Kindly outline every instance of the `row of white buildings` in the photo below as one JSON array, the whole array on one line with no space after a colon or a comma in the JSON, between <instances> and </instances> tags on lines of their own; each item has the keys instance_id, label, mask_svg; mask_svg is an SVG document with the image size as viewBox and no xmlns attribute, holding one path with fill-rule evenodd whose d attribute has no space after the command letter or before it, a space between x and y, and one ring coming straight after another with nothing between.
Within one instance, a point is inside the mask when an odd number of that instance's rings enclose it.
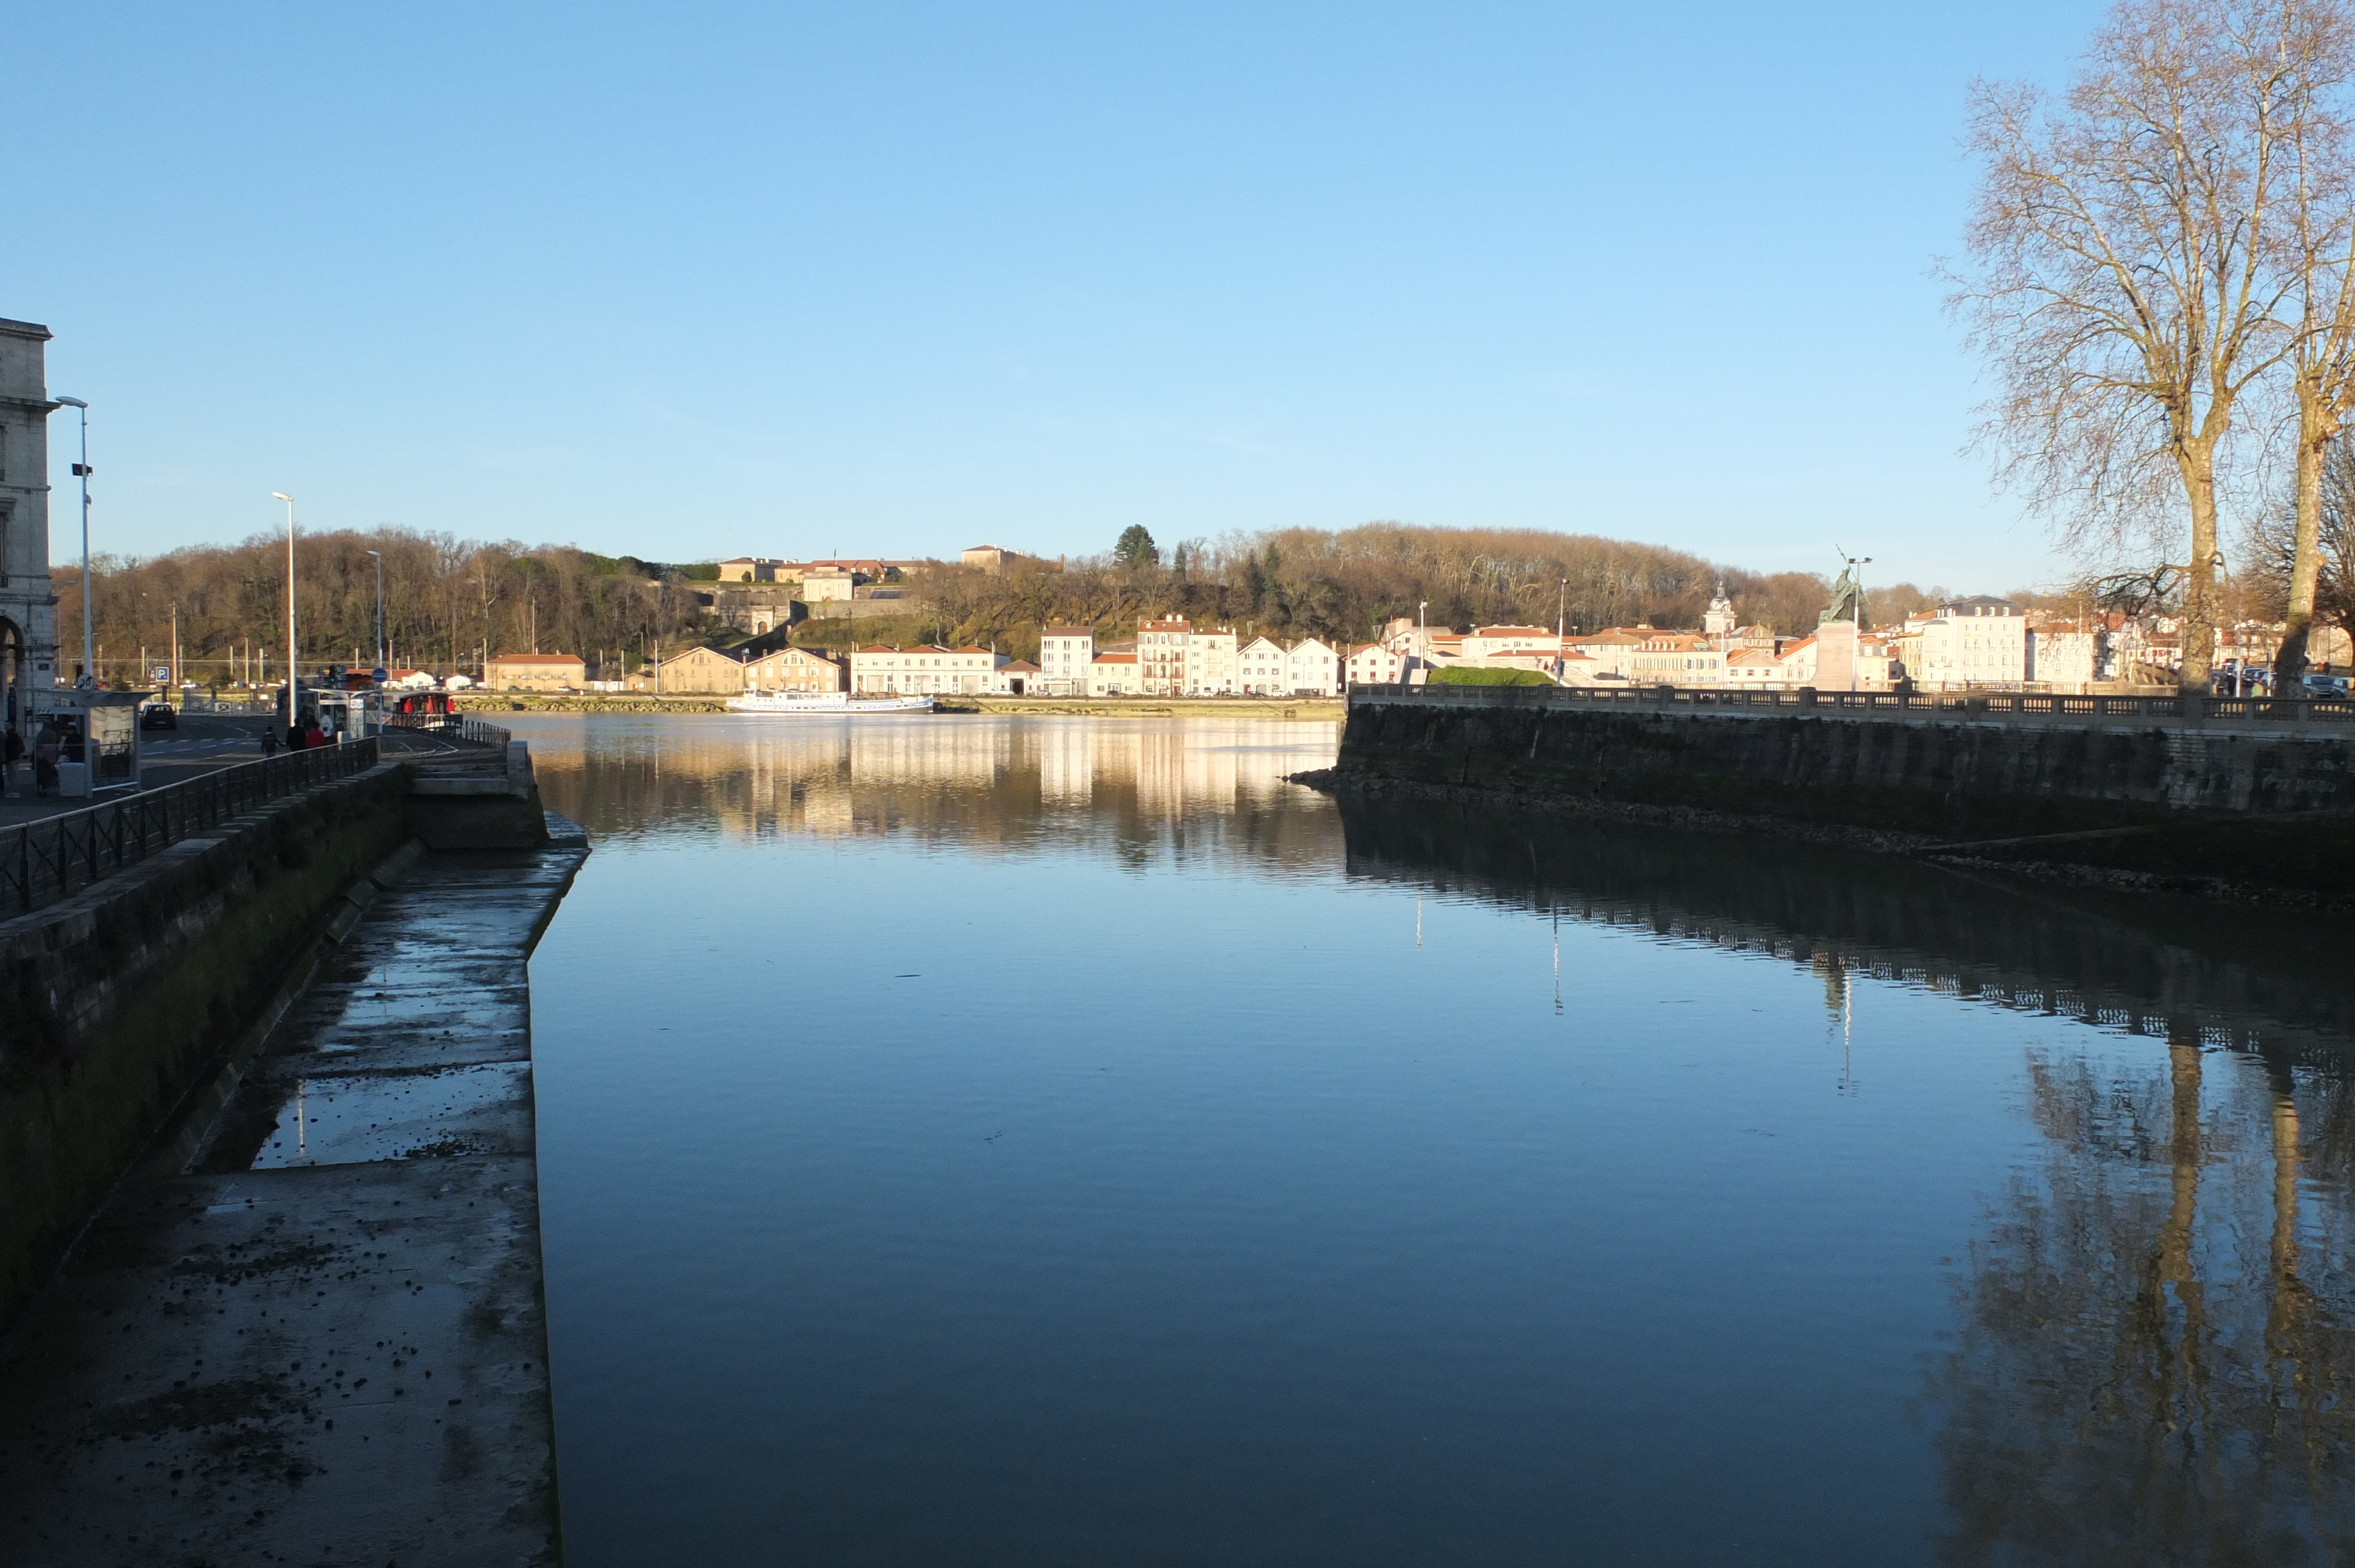
<instances>
[{"instance_id":1,"label":"row of white buildings","mask_svg":"<svg viewBox=\"0 0 2355 1568\"><path fill-rule=\"evenodd\" d=\"M1092 628L1056 624L1042 629L1039 692L1060 696L1337 696L1342 689L1344 660L1339 651L1314 637L1287 644L1262 635L1244 641L1231 629L1195 625L1184 617L1140 620L1136 641L1097 647Z\"/></svg>"},{"instance_id":2,"label":"row of white buildings","mask_svg":"<svg viewBox=\"0 0 2355 1568\"><path fill-rule=\"evenodd\" d=\"M1559 636L1550 629L1510 626L1481 627L1467 634L1423 630L1405 621L1392 621L1382 642L1352 652L1346 662L1350 683L1428 678L1423 672L1455 665L1529 669L1566 685L1666 685L1768 690L1817 686L1827 689L1889 690L1902 683L1931 692L2042 684L2064 689L2119 677L2107 629L2033 624L2015 603L1986 595L1957 599L1884 629L1835 621L1801 639L1779 637L1770 628L1738 625L1732 605L1721 593L1697 631L1660 629L1645 624Z\"/></svg>"}]
</instances>

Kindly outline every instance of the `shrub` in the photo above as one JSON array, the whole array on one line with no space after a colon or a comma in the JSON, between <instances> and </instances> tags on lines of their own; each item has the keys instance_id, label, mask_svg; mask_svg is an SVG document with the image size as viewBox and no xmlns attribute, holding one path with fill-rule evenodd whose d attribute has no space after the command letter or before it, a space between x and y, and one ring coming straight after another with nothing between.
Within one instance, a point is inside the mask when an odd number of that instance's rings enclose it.
<instances>
[{"instance_id":1,"label":"shrub","mask_svg":"<svg viewBox=\"0 0 2355 1568\"><path fill-rule=\"evenodd\" d=\"M1523 669L1460 666L1433 670L1429 678L1430 683L1478 686L1550 686L1555 683L1539 672Z\"/></svg>"}]
</instances>

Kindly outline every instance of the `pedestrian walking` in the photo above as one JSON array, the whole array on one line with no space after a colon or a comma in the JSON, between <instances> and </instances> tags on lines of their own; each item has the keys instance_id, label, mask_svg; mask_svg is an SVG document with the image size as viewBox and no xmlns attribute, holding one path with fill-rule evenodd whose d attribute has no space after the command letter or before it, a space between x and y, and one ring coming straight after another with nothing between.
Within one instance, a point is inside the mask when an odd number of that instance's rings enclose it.
<instances>
[{"instance_id":1,"label":"pedestrian walking","mask_svg":"<svg viewBox=\"0 0 2355 1568\"><path fill-rule=\"evenodd\" d=\"M279 749L280 738L277 726L274 722L266 724L261 734L261 749L265 758L274 757Z\"/></svg>"},{"instance_id":2,"label":"pedestrian walking","mask_svg":"<svg viewBox=\"0 0 2355 1568\"><path fill-rule=\"evenodd\" d=\"M309 724L304 735L303 744L307 748L323 747L326 743L326 737L315 715Z\"/></svg>"},{"instance_id":3,"label":"pedestrian walking","mask_svg":"<svg viewBox=\"0 0 2355 1568\"><path fill-rule=\"evenodd\" d=\"M14 792L10 786L15 764L24 756L27 748L16 720L10 719L6 725L4 740L0 740L0 793L13 796Z\"/></svg>"},{"instance_id":4,"label":"pedestrian walking","mask_svg":"<svg viewBox=\"0 0 2355 1568\"><path fill-rule=\"evenodd\" d=\"M59 765L62 748L60 736L52 724L45 720L37 734L33 749L37 795L47 799L59 785Z\"/></svg>"}]
</instances>

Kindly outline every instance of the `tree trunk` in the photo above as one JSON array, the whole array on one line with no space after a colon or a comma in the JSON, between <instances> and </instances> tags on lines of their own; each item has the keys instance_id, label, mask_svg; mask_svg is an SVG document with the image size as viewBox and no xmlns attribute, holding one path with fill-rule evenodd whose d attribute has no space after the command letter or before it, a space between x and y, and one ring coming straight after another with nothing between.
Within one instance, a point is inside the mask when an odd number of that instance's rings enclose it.
<instances>
[{"instance_id":1,"label":"tree trunk","mask_svg":"<svg viewBox=\"0 0 2355 1568\"><path fill-rule=\"evenodd\" d=\"M2215 619L2213 562L2217 551L2218 520L2213 441L2202 440L2184 442L2179 450L2179 463L2190 510L2191 534L2185 606L2181 626L2179 689L2188 694L2207 694L2211 686Z\"/></svg>"},{"instance_id":2,"label":"tree trunk","mask_svg":"<svg viewBox=\"0 0 2355 1568\"><path fill-rule=\"evenodd\" d=\"M2293 558L2282 641L2274 662L2274 694L2278 696L2295 695L2307 664L2318 588L2322 474L2328 444L2335 431L2315 388L2301 385L2296 480Z\"/></svg>"},{"instance_id":3,"label":"tree trunk","mask_svg":"<svg viewBox=\"0 0 2355 1568\"><path fill-rule=\"evenodd\" d=\"M2170 1025L2169 1051L2171 1094L2169 1210L2158 1236L2158 1277L2163 1292L2159 1305L2163 1310L2169 1296L2179 1316L2179 1337L2171 1354L2170 1400L2159 1409L2159 1429L2169 1431L2197 1425L2205 1412L2208 1384L2205 1349L2208 1331L2203 1287L2196 1271L2193 1254L2200 1179L2206 1154L2200 1118L2204 1064L2198 1032L2187 1024ZM2203 1435L2187 1434L2187 1442L2196 1444Z\"/></svg>"}]
</instances>

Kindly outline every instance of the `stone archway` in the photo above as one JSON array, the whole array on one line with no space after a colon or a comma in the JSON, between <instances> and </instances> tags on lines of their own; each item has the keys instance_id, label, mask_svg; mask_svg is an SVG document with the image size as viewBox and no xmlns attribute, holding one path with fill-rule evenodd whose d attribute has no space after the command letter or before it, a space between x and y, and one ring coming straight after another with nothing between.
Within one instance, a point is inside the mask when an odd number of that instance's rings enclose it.
<instances>
[{"instance_id":1,"label":"stone archway","mask_svg":"<svg viewBox=\"0 0 2355 1568\"><path fill-rule=\"evenodd\" d=\"M0 615L0 726L21 726L27 715L23 710L26 695L26 645L23 631L13 620Z\"/></svg>"}]
</instances>

